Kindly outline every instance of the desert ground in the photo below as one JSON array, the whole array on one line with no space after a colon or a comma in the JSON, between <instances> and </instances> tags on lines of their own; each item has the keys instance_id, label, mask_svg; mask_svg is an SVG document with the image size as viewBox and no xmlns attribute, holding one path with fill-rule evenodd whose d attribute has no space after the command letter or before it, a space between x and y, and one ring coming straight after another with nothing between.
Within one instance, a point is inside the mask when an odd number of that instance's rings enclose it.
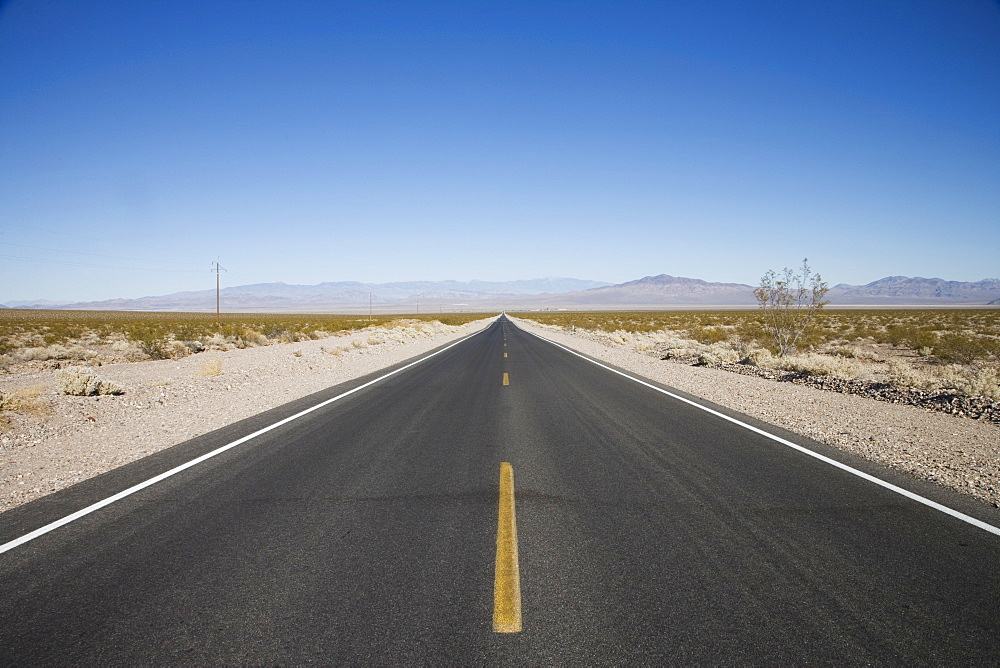
<instances>
[{"instance_id":1,"label":"desert ground","mask_svg":"<svg viewBox=\"0 0 1000 668\"><path fill-rule=\"evenodd\" d=\"M17 399L0 416L0 510L9 509L181 442L328 387L390 366L485 328L493 317L455 326L424 322L395 323L313 340L200 352L178 358L71 367L122 392L77 396L62 393L68 372L62 363L23 363L0 375L0 394ZM940 484L1000 508L1000 426L988 420L886 402L805 385L737 373L683 361L662 359L656 350L639 350L606 337L518 319L517 324L529 331L633 373L882 464Z\"/></svg>"}]
</instances>

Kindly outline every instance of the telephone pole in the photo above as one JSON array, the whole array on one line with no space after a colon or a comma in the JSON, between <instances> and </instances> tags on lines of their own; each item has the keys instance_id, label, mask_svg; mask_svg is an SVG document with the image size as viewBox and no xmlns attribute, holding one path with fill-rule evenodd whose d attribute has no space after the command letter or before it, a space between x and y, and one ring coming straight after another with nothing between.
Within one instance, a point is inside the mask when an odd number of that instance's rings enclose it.
<instances>
[{"instance_id":1,"label":"telephone pole","mask_svg":"<svg viewBox=\"0 0 1000 668\"><path fill-rule=\"evenodd\" d=\"M220 273L223 269L217 260L214 263L214 269L217 279L217 295L216 304L217 322L217 326L221 326L221 307L220 284Z\"/></svg>"}]
</instances>

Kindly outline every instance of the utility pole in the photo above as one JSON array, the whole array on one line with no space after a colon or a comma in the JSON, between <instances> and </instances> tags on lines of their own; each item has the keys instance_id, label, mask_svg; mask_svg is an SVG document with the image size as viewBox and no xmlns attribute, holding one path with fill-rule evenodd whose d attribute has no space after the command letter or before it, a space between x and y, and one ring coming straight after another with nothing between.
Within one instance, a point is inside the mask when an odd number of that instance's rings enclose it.
<instances>
[{"instance_id":1,"label":"utility pole","mask_svg":"<svg viewBox=\"0 0 1000 668\"><path fill-rule=\"evenodd\" d=\"M216 302L217 322L217 326L221 326L221 307L220 284L220 273L223 269L217 260L214 263L214 269L217 279L217 297Z\"/></svg>"}]
</instances>

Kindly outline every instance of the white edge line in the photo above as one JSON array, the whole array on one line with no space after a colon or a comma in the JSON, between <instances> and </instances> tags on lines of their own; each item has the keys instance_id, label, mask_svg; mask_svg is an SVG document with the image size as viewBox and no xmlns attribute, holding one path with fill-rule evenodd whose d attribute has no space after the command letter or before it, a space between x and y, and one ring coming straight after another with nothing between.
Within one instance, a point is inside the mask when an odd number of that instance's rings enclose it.
<instances>
[{"instance_id":1,"label":"white edge line","mask_svg":"<svg viewBox=\"0 0 1000 668\"><path fill-rule=\"evenodd\" d=\"M519 327L523 331L607 370L640 384L756 433L805 454L857 476L903 496L935 509L990 533L1000 536L1000 528L994 526L885 481L763 430L639 379L596 361L574 350Z\"/></svg>"},{"instance_id":2,"label":"white edge line","mask_svg":"<svg viewBox=\"0 0 1000 668\"><path fill-rule=\"evenodd\" d=\"M13 540L0 546L0 554L4 553L43 535L94 512L211 458L316 410L326 406L420 363L453 347L486 330L489 325L482 329L468 335L449 345L395 370L281 420L259 430L124 490Z\"/></svg>"}]
</instances>

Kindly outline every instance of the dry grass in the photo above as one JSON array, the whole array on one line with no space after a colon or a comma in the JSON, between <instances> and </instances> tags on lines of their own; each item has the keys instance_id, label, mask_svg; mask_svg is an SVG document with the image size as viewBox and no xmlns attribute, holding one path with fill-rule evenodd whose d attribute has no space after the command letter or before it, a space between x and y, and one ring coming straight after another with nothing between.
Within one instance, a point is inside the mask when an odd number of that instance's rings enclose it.
<instances>
[{"instance_id":1,"label":"dry grass","mask_svg":"<svg viewBox=\"0 0 1000 668\"><path fill-rule=\"evenodd\" d=\"M205 361L200 372L199 376L217 376L222 374L223 361L221 357L215 357Z\"/></svg>"},{"instance_id":2,"label":"dry grass","mask_svg":"<svg viewBox=\"0 0 1000 668\"><path fill-rule=\"evenodd\" d=\"M376 316L372 319L338 315L252 314L223 314L217 322L215 314L58 311L3 309L0 313L0 366L8 368L37 362L54 364L58 361L99 363L177 358L208 350L225 350L282 343L307 341L353 332L370 331L369 343L375 345L390 339L406 340L440 327L460 325L484 317L480 314L421 315L402 318L398 316Z\"/></svg>"},{"instance_id":3,"label":"dry grass","mask_svg":"<svg viewBox=\"0 0 1000 668\"><path fill-rule=\"evenodd\" d=\"M0 412L13 412L32 415L39 417L48 413L48 406L41 398L46 390L44 385L39 384L26 388L20 389L7 393L0 392Z\"/></svg>"}]
</instances>

